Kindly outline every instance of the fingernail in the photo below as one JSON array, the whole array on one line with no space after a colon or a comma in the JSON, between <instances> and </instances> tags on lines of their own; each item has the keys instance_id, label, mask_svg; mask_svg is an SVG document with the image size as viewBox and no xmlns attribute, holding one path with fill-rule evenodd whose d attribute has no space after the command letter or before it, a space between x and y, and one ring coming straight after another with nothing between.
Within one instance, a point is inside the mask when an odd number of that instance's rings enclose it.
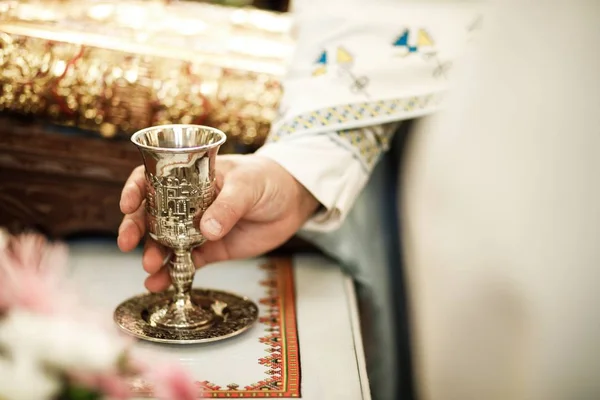
<instances>
[{"instance_id":1,"label":"fingernail","mask_svg":"<svg viewBox=\"0 0 600 400\"><path fill-rule=\"evenodd\" d=\"M168 253L164 258L162 262L162 267L166 266L171 260L172 254L173 253Z\"/></svg>"},{"instance_id":2,"label":"fingernail","mask_svg":"<svg viewBox=\"0 0 600 400\"><path fill-rule=\"evenodd\" d=\"M220 234L222 230L222 226L217 220L213 219L208 219L204 224L204 229L209 233L212 235L216 236L220 235Z\"/></svg>"}]
</instances>

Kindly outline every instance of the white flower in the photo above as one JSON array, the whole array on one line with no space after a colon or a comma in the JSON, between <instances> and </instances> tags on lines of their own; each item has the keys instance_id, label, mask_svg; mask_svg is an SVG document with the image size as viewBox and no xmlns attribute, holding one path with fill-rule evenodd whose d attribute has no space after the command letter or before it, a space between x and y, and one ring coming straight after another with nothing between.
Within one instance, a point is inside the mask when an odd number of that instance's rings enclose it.
<instances>
[{"instance_id":1,"label":"white flower","mask_svg":"<svg viewBox=\"0 0 600 400\"><path fill-rule=\"evenodd\" d=\"M33 400L49 400L55 397L60 389L60 382L56 376L52 376L42 369L40 364L30 355L23 353L10 359L4 359L0 358L0 398L4 399Z\"/></svg>"},{"instance_id":2,"label":"white flower","mask_svg":"<svg viewBox=\"0 0 600 400\"><path fill-rule=\"evenodd\" d=\"M20 310L13 310L0 324L0 344L7 348L12 354L28 353L39 362L61 369L94 372L106 371L114 368L125 348L125 343L116 335L102 329L95 325L68 318L64 316L35 314Z\"/></svg>"}]
</instances>

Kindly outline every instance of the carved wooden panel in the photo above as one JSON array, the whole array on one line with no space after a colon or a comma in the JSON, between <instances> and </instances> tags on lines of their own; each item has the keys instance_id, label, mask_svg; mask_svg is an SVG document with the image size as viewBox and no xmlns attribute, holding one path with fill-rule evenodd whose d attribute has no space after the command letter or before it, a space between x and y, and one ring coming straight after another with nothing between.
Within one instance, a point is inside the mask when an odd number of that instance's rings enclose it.
<instances>
[{"instance_id":1,"label":"carved wooden panel","mask_svg":"<svg viewBox=\"0 0 600 400\"><path fill-rule=\"evenodd\" d=\"M5 118L0 120L0 204L0 224L15 230L34 228L52 236L62 237L82 232L104 233L109 234L116 233L122 216L118 206L121 189L131 170L140 163L140 156L136 148L126 140L112 141L98 138L52 132L40 125Z\"/></svg>"}]
</instances>

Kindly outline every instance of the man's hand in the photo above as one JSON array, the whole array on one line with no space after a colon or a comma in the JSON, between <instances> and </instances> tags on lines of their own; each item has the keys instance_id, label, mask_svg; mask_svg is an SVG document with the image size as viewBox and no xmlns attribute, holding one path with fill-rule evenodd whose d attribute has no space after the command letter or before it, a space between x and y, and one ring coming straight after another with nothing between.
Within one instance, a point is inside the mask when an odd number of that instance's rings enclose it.
<instances>
[{"instance_id":1,"label":"man's hand","mask_svg":"<svg viewBox=\"0 0 600 400\"><path fill-rule=\"evenodd\" d=\"M192 257L197 268L213 262L258 256L279 246L293 236L318 207L318 201L281 166L270 159L254 155L219 155L216 162L217 190L217 198L201 218L200 228L202 233L208 240L205 244L194 250ZM140 166L134 170L124 187L120 203L120 207L125 216L119 229L118 244L121 250L127 252L135 248L145 234L145 212L143 202L145 195L144 167ZM164 262L168 255L165 248L148 238L145 243L144 254L142 260L144 269L150 274L145 283L149 291L164 291L170 284L170 277Z\"/></svg>"}]
</instances>

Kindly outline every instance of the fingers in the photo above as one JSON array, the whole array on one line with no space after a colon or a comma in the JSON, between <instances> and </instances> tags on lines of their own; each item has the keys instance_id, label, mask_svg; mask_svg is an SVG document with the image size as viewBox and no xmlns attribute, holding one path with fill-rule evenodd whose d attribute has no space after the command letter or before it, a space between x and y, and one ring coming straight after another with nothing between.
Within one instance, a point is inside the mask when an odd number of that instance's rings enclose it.
<instances>
[{"instance_id":1,"label":"fingers","mask_svg":"<svg viewBox=\"0 0 600 400\"><path fill-rule=\"evenodd\" d=\"M144 244L144 250L142 259L142 263L144 270L150 274L154 274L158 272L167 262L171 254L162 246L149 237Z\"/></svg>"},{"instance_id":2,"label":"fingers","mask_svg":"<svg viewBox=\"0 0 600 400\"><path fill-rule=\"evenodd\" d=\"M120 249L125 252L133 250L138 244L142 238L145 232L145 202L143 202L134 213L125 215L119 229L117 242Z\"/></svg>"},{"instance_id":3,"label":"fingers","mask_svg":"<svg viewBox=\"0 0 600 400\"><path fill-rule=\"evenodd\" d=\"M279 246L289 239L292 234L286 234L269 226L261 226L262 224L245 221L241 224L237 224L223 239L215 241L210 241L195 249L192 253L192 258L196 268L200 268L206 265L223 261L249 258L261 255Z\"/></svg>"},{"instance_id":4,"label":"fingers","mask_svg":"<svg viewBox=\"0 0 600 400\"><path fill-rule=\"evenodd\" d=\"M137 210L145 197L145 183L144 166L142 165L135 168L126 182L122 191L120 202L120 209L125 214L131 214Z\"/></svg>"},{"instance_id":5,"label":"fingers","mask_svg":"<svg viewBox=\"0 0 600 400\"><path fill-rule=\"evenodd\" d=\"M133 170L125 184L121 195L120 204L121 210L125 215L119 229L117 242L119 247L122 251L131 251L136 247L143 236L145 231L144 206L145 187L144 166L139 166Z\"/></svg>"},{"instance_id":6,"label":"fingers","mask_svg":"<svg viewBox=\"0 0 600 400\"><path fill-rule=\"evenodd\" d=\"M201 219L200 228L202 233L208 240L213 241L218 240L225 236L246 213L251 210L258 200L262 191L261 186L251 183L241 175L235 176L232 174L225 177L224 184L212 205L206 211Z\"/></svg>"},{"instance_id":7,"label":"fingers","mask_svg":"<svg viewBox=\"0 0 600 400\"><path fill-rule=\"evenodd\" d=\"M192 255L192 259L196 268L200 268L208 264L228 260L231 258L227 250L224 239L212 242L207 242L200 247L193 250Z\"/></svg>"},{"instance_id":8,"label":"fingers","mask_svg":"<svg viewBox=\"0 0 600 400\"><path fill-rule=\"evenodd\" d=\"M145 281L145 286L149 291L154 292L160 292L166 290L171 284L170 276L169 274L168 267L164 266L166 267L161 268L158 272L149 276Z\"/></svg>"}]
</instances>

